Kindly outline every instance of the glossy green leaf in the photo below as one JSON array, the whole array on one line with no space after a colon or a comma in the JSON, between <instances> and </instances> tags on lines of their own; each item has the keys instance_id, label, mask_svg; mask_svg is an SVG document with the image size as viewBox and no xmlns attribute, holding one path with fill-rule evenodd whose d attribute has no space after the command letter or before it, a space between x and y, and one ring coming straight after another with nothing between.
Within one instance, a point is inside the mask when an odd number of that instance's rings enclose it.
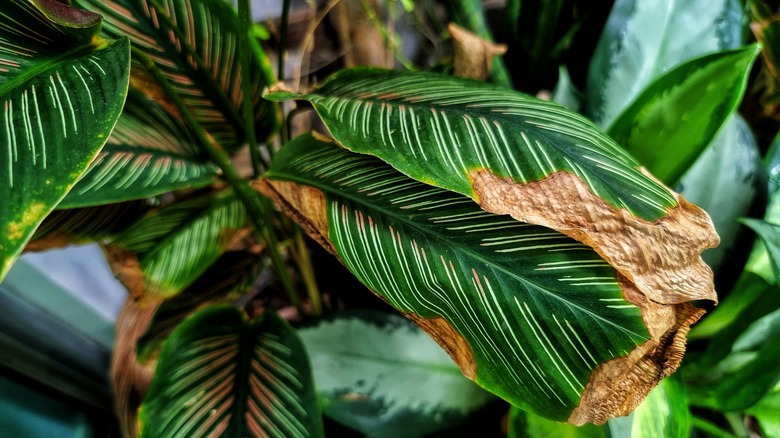
<instances>
[{"instance_id":1,"label":"glossy green leaf","mask_svg":"<svg viewBox=\"0 0 780 438\"><path fill-rule=\"evenodd\" d=\"M648 396L632 414L632 420L631 437L656 438L689 438L691 431L691 416L686 397L685 389L681 380L676 375L662 381Z\"/></svg>"},{"instance_id":2,"label":"glossy green leaf","mask_svg":"<svg viewBox=\"0 0 780 438\"><path fill-rule=\"evenodd\" d=\"M27 0L5 1L0 16L0 112L0 197L3 205L0 209L0 280L4 275L42 220L64 197L105 143L119 116L127 93L130 62L129 43L125 38L110 44L97 40L84 42L68 36L62 27L51 22Z\"/></svg>"},{"instance_id":3,"label":"glossy green leaf","mask_svg":"<svg viewBox=\"0 0 780 438\"><path fill-rule=\"evenodd\" d=\"M343 262L366 285L400 311L426 319L443 317L472 350L475 367L475 382L526 410L564 422L578 402L594 366L627 353L649 338L638 308L625 300L614 270L591 249L557 232L485 212L466 197L411 180L373 157L355 154L303 135L281 149L267 175L273 185L288 181L323 192L325 199L310 215L316 221L327 219L327 239Z\"/></svg>"},{"instance_id":4,"label":"glossy green leaf","mask_svg":"<svg viewBox=\"0 0 780 438\"><path fill-rule=\"evenodd\" d=\"M178 327L163 347L151 386L140 410L141 438L228 436L255 437L324 437L320 410L316 398L309 362L302 344L291 327L274 313L267 313L254 320L247 320L239 309L229 306L213 306L201 310Z\"/></svg>"},{"instance_id":5,"label":"glossy green leaf","mask_svg":"<svg viewBox=\"0 0 780 438\"><path fill-rule=\"evenodd\" d=\"M624 112L619 115L607 132L654 175L667 184L676 183L679 179L710 143L742 99L752 64L759 51L756 45L736 50L715 53L686 62L660 77L644 89Z\"/></svg>"},{"instance_id":6,"label":"glossy green leaf","mask_svg":"<svg viewBox=\"0 0 780 438\"><path fill-rule=\"evenodd\" d=\"M138 254L145 281L146 294L169 297L180 292L194 281L225 252L238 231L246 226L247 218L243 204L231 191L219 194L203 196L187 201L174 204L152 214L140 221L120 235L112 243Z\"/></svg>"},{"instance_id":7,"label":"glossy green leaf","mask_svg":"<svg viewBox=\"0 0 780 438\"><path fill-rule=\"evenodd\" d=\"M249 287L256 278L261 264L260 256L247 249L226 252L199 277L191 285L175 296L162 302L157 310L147 330L137 343L137 356L139 361L143 363L154 358L165 341L181 321L193 314L197 309L214 304L223 304L233 302Z\"/></svg>"},{"instance_id":8,"label":"glossy green leaf","mask_svg":"<svg viewBox=\"0 0 780 438\"><path fill-rule=\"evenodd\" d=\"M740 220L741 222L749 227L757 233L762 239L770 256L772 269L776 278L780 278L780 225L773 224L765 221L754 219L745 218Z\"/></svg>"},{"instance_id":9,"label":"glossy green leaf","mask_svg":"<svg viewBox=\"0 0 780 438\"><path fill-rule=\"evenodd\" d=\"M295 98L310 100L335 139L350 150L375 155L415 179L472 197L477 196L472 188L474 170L486 169L501 177L508 177L520 183L536 181L558 171L565 171L576 175L598 196L614 208L624 208L635 215L652 221L663 216L677 203L669 190L640 172L639 165L614 142L584 118L556 104L479 82L428 73L369 69L352 69L338 72L312 93L301 95L285 92L270 93L265 98L276 100Z\"/></svg>"},{"instance_id":10,"label":"glossy green leaf","mask_svg":"<svg viewBox=\"0 0 780 438\"><path fill-rule=\"evenodd\" d=\"M705 209L710 216L721 239L721 243L718 247L705 251L702 256L705 262L712 267L715 272L719 272L719 268L730 269L730 264L723 264L731 254L744 249L736 246L745 242L741 239L744 228L737 222L737 218L747 216L753 204L757 194L763 191L761 186L765 183L758 145L750 129L744 119L735 113L726 122L720 132L693 165L686 171L677 187L677 191L689 201ZM735 268L741 269L741 265Z\"/></svg>"},{"instance_id":11,"label":"glossy green leaf","mask_svg":"<svg viewBox=\"0 0 780 438\"><path fill-rule=\"evenodd\" d=\"M748 409L747 413L755 417L758 421L762 431L765 437L775 437L780 436L780 388L776 388L755 405Z\"/></svg>"},{"instance_id":12,"label":"glossy green leaf","mask_svg":"<svg viewBox=\"0 0 780 438\"><path fill-rule=\"evenodd\" d=\"M708 53L737 48L742 44L743 20L744 16L741 3L737 0L616 0L589 66L585 100L586 104L585 114L603 127L610 126L618 115L654 80L683 62Z\"/></svg>"},{"instance_id":13,"label":"glossy green leaf","mask_svg":"<svg viewBox=\"0 0 780 438\"><path fill-rule=\"evenodd\" d=\"M610 438L609 430L607 426L596 426L588 424L579 427L546 419L532 414L527 413L513 406L509 410L507 438L546 438L550 437L563 438Z\"/></svg>"},{"instance_id":14,"label":"glossy green leaf","mask_svg":"<svg viewBox=\"0 0 780 438\"><path fill-rule=\"evenodd\" d=\"M240 112L243 96L241 81L241 68L237 54L238 18L235 9L228 1L220 0L74 0L75 4L96 12L104 17L103 32L113 37L128 35L134 46L152 59L193 113L196 118L223 147L234 147L242 144L245 136L243 117ZM252 65L252 90L258 138L264 139L276 125L274 107L260 98L263 88L274 81L259 64L264 61L255 59Z\"/></svg>"},{"instance_id":15,"label":"glossy green leaf","mask_svg":"<svg viewBox=\"0 0 780 438\"><path fill-rule=\"evenodd\" d=\"M316 384L325 415L366 435L379 438L414 438L456 426L463 421L473 412L491 400L492 396L464 377L445 351L413 323L400 315L371 311L340 312L310 327L300 328L298 332L311 359Z\"/></svg>"},{"instance_id":16,"label":"glossy green leaf","mask_svg":"<svg viewBox=\"0 0 780 438\"><path fill-rule=\"evenodd\" d=\"M581 93L572 81L567 68L562 65L559 69L558 81L553 91L552 101L561 105L573 111L579 111L582 99Z\"/></svg>"},{"instance_id":17,"label":"glossy green leaf","mask_svg":"<svg viewBox=\"0 0 780 438\"><path fill-rule=\"evenodd\" d=\"M212 183L218 172L217 168L199 156L197 142L189 129L180 121L172 117L158 104L135 91L130 93L123 112L108 142L92 163L87 172L58 206L59 209L93 206L152 197L175 190L200 187Z\"/></svg>"}]
</instances>

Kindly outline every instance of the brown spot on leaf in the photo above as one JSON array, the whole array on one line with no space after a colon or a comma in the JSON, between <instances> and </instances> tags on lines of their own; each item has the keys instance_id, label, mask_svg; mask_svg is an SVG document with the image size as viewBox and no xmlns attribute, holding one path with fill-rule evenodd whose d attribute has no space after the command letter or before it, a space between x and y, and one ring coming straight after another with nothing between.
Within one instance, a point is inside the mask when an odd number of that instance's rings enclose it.
<instances>
[{"instance_id":1,"label":"brown spot on leaf","mask_svg":"<svg viewBox=\"0 0 780 438\"><path fill-rule=\"evenodd\" d=\"M470 172L478 202L483 209L497 214L508 214L520 221L541 225L556 230L592 247L611 265L635 284L638 289L651 300L663 304L675 304L701 299L717 301L711 269L703 262L700 255L703 250L717 246L719 240L709 216L700 208L689 203L678 194L674 194L680 205L671 209L668 215L654 222L643 220L624 210L617 210L592 193L586 184L569 172L556 172L539 181L521 184L509 179L499 177L486 170Z\"/></svg>"},{"instance_id":2,"label":"brown spot on leaf","mask_svg":"<svg viewBox=\"0 0 780 438\"><path fill-rule=\"evenodd\" d=\"M133 299L138 300L145 296L145 283L139 260L135 253L126 250L115 245L104 245L102 249L116 278L127 288L130 295Z\"/></svg>"},{"instance_id":3,"label":"brown spot on leaf","mask_svg":"<svg viewBox=\"0 0 780 438\"><path fill-rule=\"evenodd\" d=\"M706 312L687 303L670 305L659 304L647 299L631 282L624 278L619 278L627 300L641 308L644 322L652 338L625 356L597 365L591 376L578 406L569 417L568 422L577 425L588 423L602 424L612 417L627 415L636 408L662 379L672 374L679 366L684 354L686 337L692 325Z\"/></svg>"},{"instance_id":4,"label":"brown spot on leaf","mask_svg":"<svg viewBox=\"0 0 780 438\"><path fill-rule=\"evenodd\" d=\"M496 56L503 55L507 50L507 46L503 44L495 44L451 22L448 26L448 31L453 38L454 46L453 68L456 76L480 80L485 80L489 78L493 60Z\"/></svg>"},{"instance_id":5,"label":"brown spot on leaf","mask_svg":"<svg viewBox=\"0 0 780 438\"><path fill-rule=\"evenodd\" d=\"M260 192L273 199L281 209L295 220L307 233L311 237L330 252L338 257L334 247L328 239L328 232L327 207L325 198L322 192L314 188L306 186L301 186L292 182L262 179L253 183L253 187ZM473 379L476 374L476 366L472 351L466 340L443 318L425 318L409 313L404 315L426 331L453 359L466 377ZM377 296L382 297L374 292Z\"/></svg>"}]
</instances>

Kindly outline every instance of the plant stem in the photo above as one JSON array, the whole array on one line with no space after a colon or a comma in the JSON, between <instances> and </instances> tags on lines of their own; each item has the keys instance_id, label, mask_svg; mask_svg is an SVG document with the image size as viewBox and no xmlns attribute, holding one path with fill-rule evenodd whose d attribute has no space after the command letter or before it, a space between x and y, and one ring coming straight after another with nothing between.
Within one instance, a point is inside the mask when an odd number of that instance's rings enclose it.
<instances>
[{"instance_id":1,"label":"plant stem","mask_svg":"<svg viewBox=\"0 0 780 438\"><path fill-rule=\"evenodd\" d=\"M296 259L303 282L310 300L311 311L314 316L320 316L323 312L321 296L318 287L311 260L310 254L307 247L302 230L297 224L292 224L295 228L295 248L297 255Z\"/></svg>"},{"instance_id":2,"label":"plant stem","mask_svg":"<svg viewBox=\"0 0 780 438\"><path fill-rule=\"evenodd\" d=\"M250 37L251 15L251 8L249 0L238 0L239 29L237 41L241 70L241 82L243 98L243 109L245 132L248 142L254 176L256 178L262 173L261 162L255 129L255 117L252 96L251 79L252 81L249 46L248 41Z\"/></svg>"},{"instance_id":3,"label":"plant stem","mask_svg":"<svg viewBox=\"0 0 780 438\"><path fill-rule=\"evenodd\" d=\"M201 146L222 171L222 175L233 188L244 205L251 220L256 230L265 242L278 276L284 287L293 305L302 313L301 303L289 272L278 250L279 246L275 235L265 222L268 212L257 193L239 176L228 155L213 139L193 116L181 98L176 92L151 59L142 52L133 48L133 55L140 60L158 82L181 113L187 123L192 127Z\"/></svg>"},{"instance_id":4,"label":"plant stem","mask_svg":"<svg viewBox=\"0 0 780 438\"><path fill-rule=\"evenodd\" d=\"M716 425L708 421L698 417L692 415L691 422L693 427L702 431L711 436L718 438L735 438L736 436L722 429Z\"/></svg>"},{"instance_id":5,"label":"plant stem","mask_svg":"<svg viewBox=\"0 0 780 438\"><path fill-rule=\"evenodd\" d=\"M286 48L289 19L289 13L291 6L291 0L284 0L283 5L280 28L280 39L277 70L277 76L279 81L283 81L285 76L284 73L284 67Z\"/></svg>"}]
</instances>

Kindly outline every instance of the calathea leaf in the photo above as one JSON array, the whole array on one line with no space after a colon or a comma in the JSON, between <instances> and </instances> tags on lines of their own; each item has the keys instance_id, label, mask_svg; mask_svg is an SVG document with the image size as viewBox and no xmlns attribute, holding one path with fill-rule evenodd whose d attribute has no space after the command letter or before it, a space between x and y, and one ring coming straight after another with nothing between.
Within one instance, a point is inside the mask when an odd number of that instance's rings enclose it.
<instances>
[{"instance_id":1,"label":"calathea leaf","mask_svg":"<svg viewBox=\"0 0 780 438\"><path fill-rule=\"evenodd\" d=\"M238 61L237 38L249 37L238 34L238 18L234 7L225 0L75 0L75 4L96 12L104 16L103 32L113 37L126 36L130 38L134 47L150 57L185 102L196 118L222 147L234 147L242 144L245 136L243 118L239 111L243 98L241 65ZM267 70L261 67L262 60L254 59L252 65L252 90L258 137L265 138L276 124L273 105L260 98L261 91L272 79L266 76Z\"/></svg>"},{"instance_id":2,"label":"calathea leaf","mask_svg":"<svg viewBox=\"0 0 780 438\"><path fill-rule=\"evenodd\" d=\"M128 229L111 242L116 246L137 256L143 278L143 285L130 279L126 285L132 294L169 297L177 294L193 282L227 250L235 239L241 237L241 231L246 225L247 218L244 206L231 190L220 193L212 194L173 204L151 214Z\"/></svg>"},{"instance_id":3,"label":"calathea leaf","mask_svg":"<svg viewBox=\"0 0 780 438\"><path fill-rule=\"evenodd\" d=\"M153 438L218 436L265 437L324 437L322 421L307 355L294 330L274 313L266 313L253 320L247 320L239 309L229 306L213 306L201 310L177 327L162 349L154 379L140 410L140 436Z\"/></svg>"},{"instance_id":4,"label":"calathea leaf","mask_svg":"<svg viewBox=\"0 0 780 438\"><path fill-rule=\"evenodd\" d=\"M716 300L711 271L701 260L701 250L718 245L718 238L706 213L683 199L641 169L638 163L588 120L558 105L483 83L433 74L372 69L341 70L310 94L297 94L277 89L265 97L276 100L295 98L310 100L338 143L353 151L375 155L412 178L469 196L488 212L510 215L518 220L555 229L593 247L607 261L637 286L644 295L658 303L679 303L697 299Z\"/></svg>"},{"instance_id":5,"label":"calathea leaf","mask_svg":"<svg viewBox=\"0 0 780 438\"><path fill-rule=\"evenodd\" d=\"M130 64L130 48L127 38L111 43L93 37L100 27L99 17L62 4L40 1L35 4L26 0L4 1L0 18L0 154L0 275L1 280L38 225L69 191L105 143L119 116L127 93ZM60 17L56 23L48 19L47 15Z\"/></svg>"},{"instance_id":6,"label":"calathea leaf","mask_svg":"<svg viewBox=\"0 0 780 438\"><path fill-rule=\"evenodd\" d=\"M136 90L131 90L122 115L106 145L93 162L87 172L59 205L58 209L92 206L148 198L179 189L204 186L212 182L217 174L217 168L199 156L197 142L188 128L180 121L170 115L159 105Z\"/></svg>"},{"instance_id":7,"label":"calathea leaf","mask_svg":"<svg viewBox=\"0 0 780 438\"><path fill-rule=\"evenodd\" d=\"M257 187L277 200L318 241L339 257L364 284L422 327L447 350L465 374L490 391L531 412L552 419L574 423L603 422L610 416L627 414L658 381L678 367L689 325L703 313L688 304L662 305L647 299L635 286L588 247L553 230L485 212L467 197L414 181L375 158L349 152L305 135L287 144L275 158L273 166Z\"/></svg>"}]
</instances>

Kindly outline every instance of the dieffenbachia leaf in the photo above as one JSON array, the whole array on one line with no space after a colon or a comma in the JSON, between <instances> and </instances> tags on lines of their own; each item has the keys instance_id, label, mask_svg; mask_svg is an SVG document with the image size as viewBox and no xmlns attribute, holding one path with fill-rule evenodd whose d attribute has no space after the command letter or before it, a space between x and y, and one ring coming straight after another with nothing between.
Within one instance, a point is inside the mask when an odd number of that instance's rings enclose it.
<instances>
[{"instance_id":1,"label":"dieffenbachia leaf","mask_svg":"<svg viewBox=\"0 0 780 438\"><path fill-rule=\"evenodd\" d=\"M554 421L525 412L518 408L511 406L508 414L507 431L507 438L546 438L550 437L563 438L612 438L607 425L596 426L588 424L580 426L575 426L568 424Z\"/></svg>"},{"instance_id":2,"label":"dieffenbachia leaf","mask_svg":"<svg viewBox=\"0 0 780 438\"><path fill-rule=\"evenodd\" d=\"M249 38L238 34L238 18L235 8L225 0L74 0L75 4L96 12L104 17L103 32L113 37L128 36L136 49L149 56L181 97L195 117L220 145L231 148L244 143L244 119L240 111L243 98L241 65L238 61L237 38ZM272 79L260 65L264 60L252 59L252 90L258 138L264 139L275 126L276 118L274 106L260 98L262 90Z\"/></svg>"},{"instance_id":3,"label":"dieffenbachia leaf","mask_svg":"<svg viewBox=\"0 0 780 438\"><path fill-rule=\"evenodd\" d=\"M217 168L199 156L197 142L189 129L180 121L171 116L157 103L135 91L130 93L123 112L109 140L88 170L62 202L58 205L58 209L85 207L153 197L171 191L186 188L197 188L211 183L217 175Z\"/></svg>"},{"instance_id":4,"label":"dieffenbachia leaf","mask_svg":"<svg viewBox=\"0 0 780 438\"><path fill-rule=\"evenodd\" d=\"M160 355L153 381L139 412L141 438L228 436L260 438L265 437L324 437L323 426L307 355L294 330L274 313L266 313L253 320L247 320L239 309L231 306L212 306L199 311L180 325L166 342Z\"/></svg>"},{"instance_id":5,"label":"dieffenbachia leaf","mask_svg":"<svg viewBox=\"0 0 780 438\"><path fill-rule=\"evenodd\" d=\"M363 283L426 330L447 350L465 374L490 391L527 410L552 419L580 424L605 421L609 416L628 413L659 379L673 371L681 358L687 328L702 312L687 304L661 305L645 298L634 285L585 245L552 230L486 212L464 196L414 181L375 158L349 152L305 135L287 144L275 158L272 168L258 185L304 226L311 236L338 256Z\"/></svg>"},{"instance_id":6,"label":"dieffenbachia leaf","mask_svg":"<svg viewBox=\"0 0 780 438\"><path fill-rule=\"evenodd\" d=\"M678 303L698 299L716 300L711 271L701 260L701 250L717 245L718 238L706 213L683 199L649 175L621 147L584 118L556 104L483 83L434 74L373 69L342 70L310 94L297 94L276 89L265 97L275 100L295 98L310 101L338 143L351 150L375 155L412 178L472 197L485 211L511 215L515 219L552 228L588 244L651 299L660 303Z\"/></svg>"},{"instance_id":7,"label":"dieffenbachia leaf","mask_svg":"<svg viewBox=\"0 0 780 438\"><path fill-rule=\"evenodd\" d=\"M134 293L165 297L176 295L193 282L226 251L236 237L240 237L240 231L245 227L247 219L245 208L232 191L198 197L194 199L174 204L155 212L135 224L115 239L112 244L120 247L137 255L144 281L143 291L129 291ZM135 289L132 285L127 285L131 289Z\"/></svg>"},{"instance_id":8,"label":"dieffenbachia leaf","mask_svg":"<svg viewBox=\"0 0 780 438\"><path fill-rule=\"evenodd\" d=\"M771 266L776 279L780 279L780 225L775 224L761 220L746 218L739 220L749 227L759 235L763 241L770 256Z\"/></svg>"},{"instance_id":9,"label":"dieffenbachia leaf","mask_svg":"<svg viewBox=\"0 0 780 438\"><path fill-rule=\"evenodd\" d=\"M92 37L100 28L93 14L75 10L64 4L59 5L61 18L62 25L52 22L29 0L8 0L3 3L0 21L0 156L0 281L38 225L62 199L85 170L106 141L121 112L127 91L130 66L130 48L127 38L111 43ZM83 28L73 36L66 30L80 22L79 17L83 18Z\"/></svg>"},{"instance_id":10,"label":"dieffenbachia leaf","mask_svg":"<svg viewBox=\"0 0 780 438\"><path fill-rule=\"evenodd\" d=\"M609 128L608 133L656 177L668 184L675 184L711 141L739 104L745 91L752 64L759 51L758 45L745 48L711 54L686 62L660 77L643 90Z\"/></svg>"},{"instance_id":11,"label":"dieffenbachia leaf","mask_svg":"<svg viewBox=\"0 0 780 438\"><path fill-rule=\"evenodd\" d=\"M709 53L737 48L742 44L743 20L744 16L742 3L737 0L616 0L589 66L585 99L585 114L604 128L612 124L615 119L649 83L678 65L693 58Z\"/></svg>"},{"instance_id":12,"label":"dieffenbachia leaf","mask_svg":"<svg viewBox=\"0 0 780 438\"><path fill-rule=\"evenodd\" d=\"M495 398L464 377L448 355L424 332L407 319L399 315L375 311L362 310L339 313L314 325L297 329L310 358L318 393L321 399L325 415L368 436L380 438L412 438L426 436L441 430L458 426L471 414Z\"/></svg>"}]
</instances>

